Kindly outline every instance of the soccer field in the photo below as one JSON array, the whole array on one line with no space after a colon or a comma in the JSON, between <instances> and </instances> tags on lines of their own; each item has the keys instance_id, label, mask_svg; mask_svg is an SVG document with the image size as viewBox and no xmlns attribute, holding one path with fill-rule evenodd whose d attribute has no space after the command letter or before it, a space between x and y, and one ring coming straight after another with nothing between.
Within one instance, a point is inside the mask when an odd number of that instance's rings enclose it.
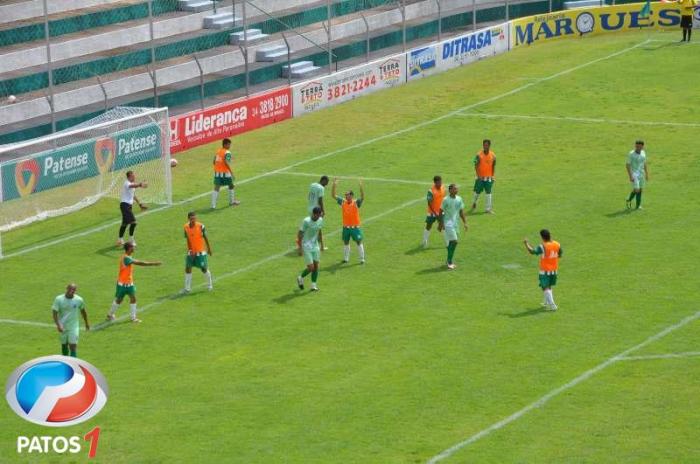
<instances>
[{"instance_id":1,"label":"soccer field","mask_svg":"<svg viewBox=\"0 0 700 464\"><path fill-rule=\"evenodd\" d=\"M88 423L55 431L28 424L3 405L0 414L0 462L77 462L78 458L16 455L17 435L83 435L98 424L102 430L96 462L395 463L697 462L700 451L700 335L697 264L700 259L700 219L693 209L700 195L700 165L697 161L699 45L676 43L680 33L634 33L559 41L523 49L234 138L233 149L239 206L209 210L214 144L180 154L173 173L175 205L139 216L136 259L163 260L163 267L135 269L142 324L128 323L128 304L121 304L119 323L102 324L112 300L120 250L115 249L117 202L104 201L86 210L4 234L0 275L2 376L33 357L61 353L57 332L51 321L51 303L70 281L76 282L95 330L81 333L78 356L100 368L110 385L107 407ZM294 278L305 266L294 250L294 235L305 215L308 186L322 174L340 178L339 192L364 182L366 200L361 209L368 263L359 265L354 244L350 264L342 264L340 209L327 194L324 235L329 249L321 255L320 292L298 291ZM459 185L466 204L472 203L473 157L488 137L498 158L493 215L483 214L483 198L456 250L456 271L447 271L443 239L433 230L429 249L421 249L426 193L434 174ZM202 275L194 270L195 291L181 298L185 249L182 227L192 209L206 226L214 253L209 260L216 288L208 293ZM537 244L542 227L549 228L565 250L555 291L558 312L542 310L536 259L524 251L523 237ZM650 174L641 211L627 211L626 155L639 137L646 142Z\"/></svg>"}]
</instances>

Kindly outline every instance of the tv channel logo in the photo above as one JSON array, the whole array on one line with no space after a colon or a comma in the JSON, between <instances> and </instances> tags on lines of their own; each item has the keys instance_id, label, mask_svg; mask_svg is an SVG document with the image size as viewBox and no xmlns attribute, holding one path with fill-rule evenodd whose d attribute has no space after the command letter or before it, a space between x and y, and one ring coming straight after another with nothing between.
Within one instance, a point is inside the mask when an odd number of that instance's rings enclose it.
<instances>
[{"instance_id":1,"label":"tv channel logo","mask_svg":"<svg viewBox=\"0 0 700 464\"><path fill-rule=\"evenodd\" d=\"M95 416L107 404L108 386L104 377L98 369L88 362L75 358L55 355L37 358L23 364L12 372L6 384L6 398L11 408L18 416L32 423L50 427L66 427L84 422Z\"/></svg>"}]
</instances>

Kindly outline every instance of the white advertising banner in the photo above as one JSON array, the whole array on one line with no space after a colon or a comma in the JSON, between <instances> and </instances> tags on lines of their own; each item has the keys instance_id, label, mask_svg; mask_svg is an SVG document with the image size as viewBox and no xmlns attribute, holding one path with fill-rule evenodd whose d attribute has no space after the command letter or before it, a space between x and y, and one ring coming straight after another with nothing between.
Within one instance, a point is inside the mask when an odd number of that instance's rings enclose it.
<instances>
[{"instance_id":1,"label":"white advertising banner","mask_svg":"<svg viewBox=\"0 0 700 464\"><path fill-rule=\"evenodd\" d=\"M412 50L407 53L408 80L416 79L445 71L449 69L467 64L484 58L502 53L509 49L509 33L510 29L507 23L479 30L475 32L445 40L439 43Z\"/></svg>"},{"instance_id":2,"label":"white advertising banner","mask_svg":"<svg viewBox=\"0 0 700 464\"><path fill-rule=\"evenodd\" d=\"M340 103L380 90L400 85L406 82L406 55L402 53L333 74L329 76L321 76L316 79L295 85L292 89L293 99L293 113L295 117Z\"/></svg>"}]
</instances>

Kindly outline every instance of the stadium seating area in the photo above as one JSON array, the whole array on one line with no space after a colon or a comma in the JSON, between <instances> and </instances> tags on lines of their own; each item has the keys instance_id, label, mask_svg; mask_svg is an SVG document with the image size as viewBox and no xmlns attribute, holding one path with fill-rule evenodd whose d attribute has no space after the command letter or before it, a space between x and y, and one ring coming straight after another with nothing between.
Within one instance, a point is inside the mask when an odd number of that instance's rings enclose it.
<instances>
[{"instance_id":1,"label":"stadium seating area","mask_svg":"<svg viewBox=\"0 0 700 464\"><path fill-rule=\"evenodd\" d=\"M293 67L291 78L297 80L328 69L326 22L330 11L332 45L331 70L352 65L372 54L380 56L404 45L403 24L407 24L405 41L411 46L435 39L439 29L446 34L473 26L472 0L440 0L442 22L438 25L438 2L434 0L342 0L329 3L324 0L258 0L246 2L246 31L243 35L243 1L232 2L213 2L165 0L152 0L153 42L151 38L148 2L133 0L104 2L65 0L53 3L49 16L54 104L58 129L68 127L116 105L167 106L175 113L245 95L247 81L249 92L286 84L287 40L292 63L309 62L308 66ZM37 1L21 2L34 16L20 19L1 14L0 35L0 143L9 143L42 135L51 131L48 93L49 81L42 9L30 8ZM504 3L478 1L475 21L480 24L501 20L506 16ZM548 11L549 1L511 2L507 12L512 17ZM244 53L247 48L249 60L247 80ZM7 98L11 94L17 98L11 105Z\"/></svg>"}]
</instances>

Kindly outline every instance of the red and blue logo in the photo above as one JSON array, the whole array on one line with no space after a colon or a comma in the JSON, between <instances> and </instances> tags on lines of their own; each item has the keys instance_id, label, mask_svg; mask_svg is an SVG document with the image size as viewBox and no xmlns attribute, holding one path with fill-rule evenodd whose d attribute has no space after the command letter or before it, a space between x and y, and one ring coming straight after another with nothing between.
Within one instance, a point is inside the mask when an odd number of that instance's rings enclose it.
<instances>
[{"instance_id":1,"label":"red and blue logo","mask_svg":"<svg viewBox=\"0 0 700 464\"><path fill-rule=\"evenodd\" d=\"M96 367L80 359L62 356L49 356L34 359L22 365L12 373L6 385L6 398L13 411L25 420L41 425L53 427L71 426L88 420L97 414L106 404L108 388L105 378Z\"/></svg>"}]
</instances>

